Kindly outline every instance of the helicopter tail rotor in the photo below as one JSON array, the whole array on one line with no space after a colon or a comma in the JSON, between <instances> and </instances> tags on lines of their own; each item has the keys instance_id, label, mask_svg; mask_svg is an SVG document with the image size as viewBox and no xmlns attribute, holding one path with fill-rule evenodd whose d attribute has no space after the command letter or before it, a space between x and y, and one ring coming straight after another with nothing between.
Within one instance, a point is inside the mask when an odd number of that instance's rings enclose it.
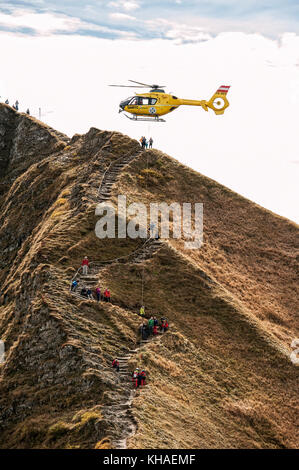
<instances>
[{"instance_id":1,"label":"helicopter tail rotor","mask_svg":"<svg viewBox=\"0 0 299 470\"><path fill-rule=\"evenodd\" d=\"M230 86L223 85L219 87L215 93L211 98L206 104L206 106L207 106L214 111L216 115L218 115L223 114L225 110L229 105L229 103L226 96L230 88Z\"/></svg>"}]
</instances>

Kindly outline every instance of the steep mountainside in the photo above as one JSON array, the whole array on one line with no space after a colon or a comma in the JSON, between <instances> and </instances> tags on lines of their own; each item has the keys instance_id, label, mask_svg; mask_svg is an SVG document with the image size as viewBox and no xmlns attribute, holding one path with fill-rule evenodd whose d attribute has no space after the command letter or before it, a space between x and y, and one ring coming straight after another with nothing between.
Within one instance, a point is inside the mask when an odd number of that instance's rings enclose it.
<instances>
[{"instance_id":1,"label":"steep mountainside","mask_svg":"<svg viewBox=\"0 0 299 470\"><path fill-rule=\"evenodd\" d=\"M280 448L298 446L298 431L296 426L298 367L290 361L290 343L298 335L298 226L262 208L156 150L141 150L137 142L119 133L92 129L86 134L69 138L29 116L17 113L8 106L0 104L0 337L5 343L5 362L0 367L0 448L103 448L127 446L133 448ZM116 205L118 194L125 194L128 202L204 202L204 245L198 250L186 250L184 240L100 239L95 236L95 208L99 201L110 201ZM142 290L147 313L168 316L171 330L146 343L139 344L138 329ZM84 283L111 288L112 304L84 299L70 292L70 283L75 275ZM149 384L134 395L126 367L131 371L136 365L147 368ZM85 254L92 262L88 278L77 272ZM119 375L110 367L113 357L122 357L123 370Z\"/></svg>"}]
</instances>

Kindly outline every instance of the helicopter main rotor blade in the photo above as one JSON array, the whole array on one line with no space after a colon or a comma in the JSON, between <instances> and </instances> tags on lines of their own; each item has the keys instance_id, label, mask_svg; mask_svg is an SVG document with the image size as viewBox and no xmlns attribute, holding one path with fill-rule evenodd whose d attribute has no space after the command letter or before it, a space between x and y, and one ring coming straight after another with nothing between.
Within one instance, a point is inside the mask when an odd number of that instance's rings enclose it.
<instances>
[{"instance_id":1,"label":"helicopter main rotor blade","mask_svg":"<svg viewBox=\"0 0 299 470\"><path fill-rule=\"evenodd\" d=\"M144 83L131 80L128 80L128 81L139 84L140 85L142 85L148 88L151 88L151 85L145 84Z\"/></svg>"},{"instance_id":2,"label":"helicopter main rotor blade","mask_svg":"<svg viewBox=\"0 0 299 470\"><path fill-rule=\"evenodd\" d=\"M160 88L164 88L167 86L165 85L151 84L153 85L146 84L141 83L143 82L132 81L134 80L129 80L130 82L137 83L141 85L144 85L144 87L153 88L153 89Z\"/></svg>"},{"instance_id":3,"label":"helicopter main rotor blade","mask_svg":"<svg viewBox=\"0 0 299 470\"><path fill-rule=\"evenodd\" d=\"M146 88L143 86L135 86L131 85L133 86L127 85L109 85L107 86L116 87L122 87L137 88Z\"/></svg>"}]
</instances>

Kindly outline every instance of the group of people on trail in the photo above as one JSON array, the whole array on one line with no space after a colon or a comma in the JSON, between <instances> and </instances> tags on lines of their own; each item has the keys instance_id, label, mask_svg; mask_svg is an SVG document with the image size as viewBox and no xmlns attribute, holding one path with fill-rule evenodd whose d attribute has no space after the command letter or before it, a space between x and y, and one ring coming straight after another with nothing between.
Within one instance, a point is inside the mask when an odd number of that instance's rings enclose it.
<instances>
[{"instance_id":1,"label":"group of people on trail","mask_svg":"<svg viewBox=\"0 0 299 470\"><path fill-rule=\"evenodd\" d=\"M169 326L168 320L166 318L162 317L159 322L157 318L152 316L147 322L143 321L139 327L139 331L143 340L147 340L149 336L156 336L160 333L164 333L168 330Z\"/></svg>"},{"instance_id":2,"label":"group of people on trail","mask_svg":"<svg viewBox=\"0 0 299 470\"><path fill-rule=\"evenodd\" d=\"M14 108L17 112L19 109L19 102L17 99L13 105L12 104L13 110ZM5 104L9 105L9 101L7 98L5 101Z\"/></svg>"},{"instance_id":3,"label":"group of people on trail","mask_svg":"<svg viewBox=\"0 0 299 470\"><path fill-rule=\"evenodd\" d=\"M99 302L102 300L106 302L111 302L111 293L109 288L106 288L102 293L101 288L102 287L97 286L93 291L90 287L82 286L81 290L80 291L80 295L88 299L92 300L96 300ZM87 276L88 272L89 266L89 261L87 256L84 256L81 265L83 271L83 275ZM80 280L73 279L72 283L71 284L71 290L72 292L76 292L79 285Z\"/></svg>"},{"instance_id":4,"label":"group of people on trail","mask_svg":"<svg viewBox=\"0 0 299 470\"><path fill-rule=\"evenodd\" d=\"M106 288L103 293L102 295L101 288L98 286L92 291L90 287L87 287L83 286L80 291L80 295L88 299L93 300L97 300L99 303L102 299L102 301L111 302L111 293L109 288ZM77 290L80 281L76 279L72 281L71 287L71 291L74 292Z\"/></svg>"},{"instance_id":5,"label":"group of people on trail","mask_svg":"<svg viewBox=\"0 0 299 470\"><path fill-rule=\"evenodd\" d=\"M143 368L143 370L141 370L138 368L136 368L132 373L132 381L133 385L136 389L141 386L144 386L146 381L146 372Z\"/></svg>"},{"instance_id":6,"label":"group of people on trail","mask_svg":"<svg viewBox=\"0 0 299 470\"><path fill-rule=\"evenodd\" d=\"M17 111L19 111L19 102L17 99L13 105L12 103L12 108L16 110ZM30 115L30 112L29 107L28 109L27 107L26 114ZM5 101L5 104L9 105L9 101L7 98Z\"/></svg>"},{"instance_id":7,"label":"group of people on trail","mask_svg":"<svg viewBox=\"0 0 299 470\"><path fill-rule=\"evenodd\" d=\"M133 386L137 389L137 388L145 385L146 379L146 372L144 369L140 370L141 369L137 368L131 374ZM120 368L119 360L116 358L112 361L112 367L116 369L117 372L119 372Z\"/></svg>"},{"instance_id":8,"label":"group of people on trail","mask_svg":"<svg viewBox=\"0 0 299 470\"><path fill-rule=\"evenodd\" d=\"M142 148L152 148L153 142L153 140L151 136L149 140L147 140L145 136L142 136L140 139L140 143Z\"/></svg>"},{"instance_id":9,"label":"group of people on trail","mask_svg":"<svg viewBox=\"0 0 299 470\"><path fill-rule=\"evenodd\" d=\"M162 334L168 330L169 326L168 320L164 317L162 317L159 324L157 317L153 316L147 321L149 322L144 322L140 325L139 330L141 334L142 339L147 339L151 335L155 336L159 333L158 328ZM145 385L146 377L146 370L137 368L131 374L133 386L137 389L137 388ZM112 362L112 367L116 369L118 373L120 369L120 365L119 361L116 357ZM145 314L144 306L141 306L140 311L142 316L146 315Z\"/></svg>"}]
</instances>

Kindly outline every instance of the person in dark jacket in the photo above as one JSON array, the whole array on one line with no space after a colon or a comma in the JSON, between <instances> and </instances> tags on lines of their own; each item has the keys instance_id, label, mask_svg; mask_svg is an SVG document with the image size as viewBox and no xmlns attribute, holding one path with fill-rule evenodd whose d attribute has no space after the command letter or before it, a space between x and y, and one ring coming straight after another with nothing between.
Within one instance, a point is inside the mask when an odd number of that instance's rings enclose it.
<instances>
[{"instance_id":1,"label":"person in dark jacket","mask_svg":"<svg viewBox=\"0 0 299 470\"><path fill-rule=\"evenodd\" d=\"M88 288L87 291L87 298L91 300L93 300L92 292L90 288Z\"/></svg>"},{"instance_id":2,"label":"person in dark jacket","mask_svg":"<svg viewBox=\"0 0 299 470\"><path fill-rule=\"evenodd\" d=\"M87 298L87 290L84 286L81 290L80 295Z\"/></svg>"},{"instance_id":3,"label":"person in dark jacket","mask_svg":"<svg viewBox=\"0 0 299 470\"><path fill-rule=\"evenodd\" d=\"M148 338L149 332L148 333L148 328L146 323L143 323L141 326L140 330L142 339L145 340L149 339Z\"/></svg>"},{"instance_id":4,"label":"person in dark jacket","mask_svg":"<svg viewBox=\"0 0 299 470\"><path fill-rule=\"evenodd\" d=\"M137 388L141 386L144 386L145 384L146 378L146 374L145 370L142 370L142 371L138 373L137 382Z\"/></svg>"},{"instance_id":5,"label":"person in dark jacket","mask_svg":"<svg viewBox=\"0 0 299 470\"><path fill-rule=\"evenodd\" d=\"M100 287L97 287L95 291L97 300L99 303L101 299L101 292Z\"/></svg>"}]
</instances>

